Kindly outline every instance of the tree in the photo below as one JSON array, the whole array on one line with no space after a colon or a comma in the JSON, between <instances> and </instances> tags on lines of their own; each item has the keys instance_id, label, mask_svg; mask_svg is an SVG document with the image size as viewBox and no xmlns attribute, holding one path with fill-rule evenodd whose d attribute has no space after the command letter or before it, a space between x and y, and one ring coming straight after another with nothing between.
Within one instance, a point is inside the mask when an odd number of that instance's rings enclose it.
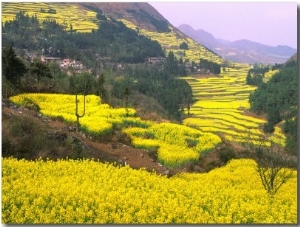
<instances>
[{"instance_id":1,"label":"tree","mask_svg":"<svg viewBox=\"0 0 300 227\"><path fill-rule=\"evenodd\" d=\"M87 73L82 73L77 75L73 74L70 78L69 81L70 87L69 89L71 94L97 94L95 87L97 83L96 79L91 74Z\"/></svg>"},{"instance_id":2,"label":"tree","mask_svg":"<svg viewBox=\"0 0 300 227\"><path fill-rule=\"evenodd\" d=\"M30 65L29 69L29 73L37 79L38 82L38 84L41 79L41 78L46 77L52 79L53 77L49 68L48 65L47 65L40 60L38 59L34 59L32 63Z\"/></svg>"},{"instance_id":3,"label":"tree","mask_svg":"<svg viewBox=\"0 0 300 227\"><path fill-rule=\"evenodd\" d=\"M263 186L271 198L274 198L275 195L281 187L284 184L291 178L295 175L290 168L296 166L296 160L294 160L289 156L285 154L283 148L274 144L273 142L266 139L261 138L258 143L259 144L254 144L250 138L248 138L248 142L244 145L252 152L257 163L256 170L261 180ZM269 142L270 146L265 145Z\"/></svg>"},{"instance_id":4,"label":"tree","mask_svg":"<svg viewBox=\"0 0 300 227\"><path fill-rule=\"evenodd\" d=\"M40 83L44 78L53 79L50 68L43 62L39 59L34 59L30 64L28 69L28 73L26 76L26 82L29 87L27 89L31 90L34 88L35 91L39 91L40 92L42 90L46 91L50 89L55 85L53 84L49 86L49 81L43 81L43 83Z\"/></svg>"},{"instance_id":5,"label":"tree","mask_svg":"<svg viewBox=\"0 0 300 227\"><path fill-rule=\"evenodd\" d=\"M286 147L285 147L287 151L288 152L292 154L297 155L297 134L298 136L297 129L297 118L298 118L297 114L298 114L297 108L298 107L294 106L289 109L284 117L285 121L284 127L284 131L286 134Z\"/></svg>"},{"instance_id":6,"label":"tree","mask_svg":"<svg viewBox=\"0 0 300 227\"><path fill-rule=\"evenodd\" d=\"M2 73L6 78L8 80L14 85L18 87L20 86L20 80L24 75L27 71L27 68L24 62L19 58L17 56L11 45L8 47L6 47L2 49Z\"/></svg>"},{"instance_id":7,"label":"tree","mask_svg":"<svg viewBox=\"0 0 300 227\"><path fill-rule=\"evenodd\" d=\"M164 65L164 66L166 73L173 75L178 75L178 62L173 52L174 51L170 51L167 58L166 57L166 61Z\"/></svg>"},{"instance_id":8,"label":"tree","mask_svg":"<svg viewBox=\"0 0 300 227\"><path fill-rule=\"evenodd\" d=\"M97 84L99 97L101 98L101 102L103 103L106 102L107 97L106 90L104 87L105 79L103 74L100 74L99 78L98 76Z\"/></svg>"},{"instance_id":9,"label":"tree","mask_svg":"<svg viewBox=\"0 0 300 227\"><path fill-rule=\"evenodd\" d=\"M187 43L185 42L184 42L180 44L179 48L181 49L188 50L189 48Z\"/></svg>"},{"instance_id":10,"label":"tree","mask_svg":"<svg viewBox=\"0 0 300 227\"><path fill-rule=\"evenodd\" d=\"M130 91L128 87L126 87L124 92L125 102L126 116L128 117L129 116L128 103L129 99Z\"/></svg>"},{"instance_id":11,"label":"tree","mask_svg":"<svg viewBox=\"0 0 300 227\"><path fill-rule=\"evenodd\" d=\"M293 173L290 169L284 168L283 163L284 165L287 160L287 158L282 154L282 150L275 151L275 147L273 143L271 141L271 145L272 146L263 148L262 153L263 154L259 156L257 168L256 170L259 175L263 185L265 189L271 198L273 198L282 185L288 181L289 179L293 177Z\"/></svg>"},{"instance_id":12,"label":"tree","mask_svg":"<svg viewBox=\"0 0 300 227\"><path fill-rule=\"evenodd\" d=\"M84 92L83 99L84 97L83 104L83 109L82 114L79 114L78 105L79 101L78 99L78 95L76 92L75 97L75 103L76 107L75 111L76 119L77 126L76 130L79 131L80 125L79 118L81 118L85 115L86 105L86 95Z\"/></svg>"}]
</instances>

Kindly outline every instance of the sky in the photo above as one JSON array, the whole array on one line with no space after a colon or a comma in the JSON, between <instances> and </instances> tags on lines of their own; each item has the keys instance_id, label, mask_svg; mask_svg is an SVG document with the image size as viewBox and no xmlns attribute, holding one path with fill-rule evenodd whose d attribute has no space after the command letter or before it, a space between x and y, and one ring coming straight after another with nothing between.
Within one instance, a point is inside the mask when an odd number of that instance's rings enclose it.
<instances>
[{"instance_id":1,"label":"sky","mask_svg":"<svg viewBox=\"0 0 300 227\"><path fill-rule=\"evenodd\" d=\"M194 30L202 29L210 33L216 38L224 39L230 41L235 41L241 39L245 39L272 46L282 45L286 45L291 47L297 49L297 2L267 2L218 2L190 1L192 2L174 1L154 1L148 3L154 7L166 19L174 26L177 27L182 24L189 24Z\"/></svg>"}]
</instances>

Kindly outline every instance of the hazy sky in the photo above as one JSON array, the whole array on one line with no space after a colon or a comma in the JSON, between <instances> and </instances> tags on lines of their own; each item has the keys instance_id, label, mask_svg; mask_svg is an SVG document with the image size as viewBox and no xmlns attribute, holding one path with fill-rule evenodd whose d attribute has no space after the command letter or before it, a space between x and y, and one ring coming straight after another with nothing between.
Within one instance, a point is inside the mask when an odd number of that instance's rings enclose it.
<instances>
[{"instance_id":1,"label":"hazy sky","mask_svg":"<svg viewBox=\"0 0 300 227\"><path fill-rule=\"evenodd\" d=\"M212 34L215 38L219 38L231 41L242 39L246 39L264 44L273 46L282 45L287 45L297 49L297 2L221 2L209 2L193 1L189 2L167 1L148 2L174 26L177 27L182 24L188 24L196 30L201 29Z\"/></svg>"}]
</instances>

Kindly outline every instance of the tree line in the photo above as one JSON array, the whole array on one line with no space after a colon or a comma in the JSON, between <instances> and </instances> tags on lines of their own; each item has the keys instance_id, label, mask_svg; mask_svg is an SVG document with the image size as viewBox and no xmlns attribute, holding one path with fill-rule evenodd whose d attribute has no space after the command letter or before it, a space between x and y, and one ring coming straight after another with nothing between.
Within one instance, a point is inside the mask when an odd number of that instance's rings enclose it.
<instances>
[{"instance_id":1,"label":"tree line","mask_svg":"<svg viewBox=\"0 0 300 227\"><path fill-rule=\"evenodd\" d=\"M210 61L206 59L202 59L201 57L199 65L200 69L210 70L209 71L211 72L209 73L220 74L220 70L221 68L220 64Z\"/></svg>"},{"instance_id":2,"label":"tree line","mask_svg":"<svg viewBox=\"0 0 300 227\"><path fill-rule=\"evenodd\" d=\"M21 92L38 92L59 93L82 94L92 94L99 95L103 101L114 106L113 100L117 99L123 102L130 94L139 93L154 99L166 110L169 118L177 121L181 121L181 109L190 107L192 100L192 90L186 81L178 78L181 74L173 68L178 69L178 61L171 52L164 66L152 66L145 64L138 64L134 66L125 65L124 69L114 70L112 68L100 71L95 68L90 73L84 72L77 74L74 72L68 76L65 72L61 70L58 64L54 63L46 64L39 59L35 59L30 62L26 62L17 56L12 46L2 48L2 79L8 82ZM132 100L126 104L133 104Z\"/></svg>"},{"instance_id":3,"label":"tree line","mask_svg":"<svg viewBox=\"0 0 300 227\"><path fill-rule=\"evenodd\" d=\"M283 66L279 72L273 75L271 79L267 82L261 82L256 90L250 94L249 101L252 109L255 113L259 114L266 113L268 122L264 125L264 131L268 133L274 132L274 126L283 120L285 120L284 127L284 131L287 135L286 148L289 151L295 154L297 153L297 106L298 98L297 94L298 86L297 66L296 63Z\"/></svg>"},{"instance_id":4,"label":"tree line","mask_svg":"<svg viewBox=\"0 0 300 227\"><path fill-rule=\"evenodd\" d=\"M247 74L246 80L246 84L255 86L259 86L263 81L265 74L265 73L269 71L269 67L267 66L262 66L254 65L253 68L250 69Z\"/></svg>"}]
</instances>

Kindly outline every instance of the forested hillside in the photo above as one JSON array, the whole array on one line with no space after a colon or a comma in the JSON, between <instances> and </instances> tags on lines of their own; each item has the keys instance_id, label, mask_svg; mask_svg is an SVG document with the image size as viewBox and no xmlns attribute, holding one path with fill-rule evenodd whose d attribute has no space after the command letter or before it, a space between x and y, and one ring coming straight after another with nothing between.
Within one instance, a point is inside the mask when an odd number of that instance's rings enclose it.
<instances>
[{"instance_id":1,"label":"forested hillside","mask_svg":"<svg viewBox=\"0 0 300 227\"><path fill-rule=\"evenodd\" d=\"M149 39L144 36L140 35L135 31L127 28L124 24L113 19L108 20L98 9L97 18L102 19L99 23L99 28L94 30L90 33L79 33L74 30L67 31L64 26L58 23L54 20L43 20L41 23L36 16L29 17L25 12L18 12L13 21L7 21L2 24L2 45L5 46L12 44L16 49L26 49L31 52L35 52L39 54L49 55L55 57L67 58L71 57L76 60L83 62L88 67L94 67L94 59L98 56L108 58L113 62L130 63L139 63L144 62L147 57L155 57L164 56L161 46L156 42Z\"/></svg>"},{"instance_id":2,"label":"forested hillside","mask_svg":"<svg viewBox=\"0 0 300 227\"><path fill-rule=\"evenodd\" d=\"M266 82L262 82L262 77L260 77L261 82L257 84L258 88L251 94L250 93L249 101L251 105L251 109L258 114L266 113L268 121L264 126L264 131L271 134L274 130L274 126L280 122L284 120L284 130L288 136L287 140L286 147L290 152L296 154L297 152L297 123L298 83L297 64L295 60L292 60L280 66L281 69Z\"/></svg>"},{"instance_id":3,"label":"forested hillside","mask_svg":"<svg viewBox=\"0 0 300 227\"><path fill-rule=\"evenodd\" d=\"M3 76L22 91L30 92L35 91L73 93L80 92L91 94L101 94L106 101L113 105L125 105L122 100L129 99L127 104L132 105L138 101L132 100L140 93L153 98L167 113L165 117L177 120L181 118L179 110L180 105L187 105L192 102L192 94L188 84L183 80L175 79L180 75L185 75L185 69L182 65L182 61L177 60L172 51L167 55L165 63L150 66L144 63L148 57L164 57L165 54L158 42L149 39L133 30L128 28L121 22L112 19L108 19L98 10L97 18L102 19L98 29L90 33L79 33L75 31L66 31L63 26L59 24L54 20L44 20L40 22L36 16L29 17L25 12L18 12L14 20L5 22L2 27L3 31ZM62 59L71 58L83 63L87 71L91 70L91 76L86 72L82 72L77 75L67 76L66 71L62 71L56 63L44 64L38 59L41 54ZM21 56L24 62L22 66L25 70L12 73L7 73L12 64L16 64L18 57L13 59L9 57L15 55L14 50ZM88 90L82 91L75 83L83 84L88 83ZM44 67L44 70L35 71L34 67ZM45 72L49 71L48 80ZM172 95L175 89L177 95ZM136 66L139 62L143 66ZM28 63L34 59L34 63ZM34 83L37 78L38 83Z\"/></svg>"}]
</instances>

